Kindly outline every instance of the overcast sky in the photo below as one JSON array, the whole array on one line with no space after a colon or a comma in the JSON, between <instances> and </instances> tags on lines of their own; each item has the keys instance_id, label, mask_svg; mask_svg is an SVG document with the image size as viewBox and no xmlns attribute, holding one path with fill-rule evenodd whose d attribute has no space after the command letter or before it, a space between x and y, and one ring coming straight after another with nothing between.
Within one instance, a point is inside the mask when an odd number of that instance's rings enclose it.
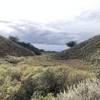
<instances>
[{"instance_id":1,"label":"overcast sky","mask_svg":"<svg viewBox=\"0 0 100 100\"><path fill-rule=\"evenodd\" d=\"M100 0L0 0L0 34L7 37L7 36L12 35L17 36L23 41L30 42L34 44L36 46L40 48L43 48L47 50L62 50L66 48L65 44L66 42L71 40L75 40L79 42L83 41L95 35L100 34Z\"/></svg>"}]
</instances>

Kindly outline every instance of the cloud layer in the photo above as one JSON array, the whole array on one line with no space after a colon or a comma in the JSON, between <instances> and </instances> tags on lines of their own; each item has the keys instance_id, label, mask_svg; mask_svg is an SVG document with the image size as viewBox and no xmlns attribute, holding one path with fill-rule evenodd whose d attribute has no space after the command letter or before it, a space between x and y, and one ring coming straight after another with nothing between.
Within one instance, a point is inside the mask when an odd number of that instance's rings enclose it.
<instances>
[{"instance_id":1,"label":"cloud layer","mask_svg":"<svg viewBox=\"0 0 100 100\"><path fill-rule=\"evenodd\" d=\"M74 20L68 21L54 22L46 24L40 24L32 22L21 20L15 22L5 21L1 20L0 23L0 34L7 37L10 35L18 36L22 42L23 41L30 42L34 44L55 45L53 47L51 46L53 49L55 46L55 49L57 45L62 46L63 46L63 50L65 47L65 43L72 40L75 40L79 42L83 41L89 38L98 34L100 34L100 9L97 9L93 11L87 11L83 12L78 16L73 19ZM45 48L49 48L47 47L45 46ZM58 49L60 50L59 47Z\"/></svg>"}]
</instances>

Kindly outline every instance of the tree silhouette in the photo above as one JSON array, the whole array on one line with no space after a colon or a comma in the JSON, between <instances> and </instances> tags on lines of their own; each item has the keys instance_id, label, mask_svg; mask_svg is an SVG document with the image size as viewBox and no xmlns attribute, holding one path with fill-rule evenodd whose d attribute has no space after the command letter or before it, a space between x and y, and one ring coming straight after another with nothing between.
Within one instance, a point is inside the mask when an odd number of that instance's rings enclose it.
<instances>
[{"instance_id":1,"label":"tree silhouette","mask_svg":"<svg viewBox=\"0 0 100 100\"><path fill-rule=\"evenodd\" d=\"M65 44L69 47L73 47L77 44L76 41L71 41Z\"/></svg>"},{"instance_id":2,"label":"tree silhouette","mask_svg":"<svg viewBox=\"0 0 100 100\"><path fill-rule=\"evenodd\" d=\"M19 42L19 38L15 36L9 36L9 39L14 42Z\"/></svg>"}]
</instances>

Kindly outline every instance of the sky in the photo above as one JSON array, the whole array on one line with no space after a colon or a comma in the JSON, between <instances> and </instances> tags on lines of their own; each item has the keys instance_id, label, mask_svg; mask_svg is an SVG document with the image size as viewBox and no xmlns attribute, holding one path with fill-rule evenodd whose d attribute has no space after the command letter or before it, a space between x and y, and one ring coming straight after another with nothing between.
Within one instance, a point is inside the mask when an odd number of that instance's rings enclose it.
<instances>
[{"instance_id":1,"label":"sky","mask_svg":"<svg viewBox=\"0 0 100 100\"><path fill-rule=\"evenodd\" d=\"M21 41L30 42L37 47L40 48L47 50L54 50L59 51L63 50L67 48L65 45L66 42L73 40L80 42L81 42L87 39L96 35L100 34L100 0L0 0L0 35L7 37L10 35L17 36Z\"/></svg>"}]
</instances>

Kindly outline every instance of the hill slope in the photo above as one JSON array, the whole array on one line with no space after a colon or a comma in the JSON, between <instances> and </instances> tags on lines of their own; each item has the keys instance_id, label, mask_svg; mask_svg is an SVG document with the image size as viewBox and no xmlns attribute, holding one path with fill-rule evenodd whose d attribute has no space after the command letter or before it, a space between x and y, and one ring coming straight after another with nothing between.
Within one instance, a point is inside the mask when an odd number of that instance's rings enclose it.
<instances>
[{"instance_id":1,"label":"hill slope","mask_svg":"<svg viewBox=\"0 0 100 100\"><path fill-rule=\"evenodd\" d=\"M96 36L79 44L67 50L62 51L62 52L55 55L55 58L58 59L79 59L88 58L98 51L100 51L100 35Z\"/></svg>"},{"instance_id":2,"label":"hill slope","mask_svg":"<svg viewBox=\"0 0 100 100\"><path fill-rule=\"evenodd\" d=\"M30 56L35 55L35 53L17 44L12 41L1 36L0 37L0 57L3 57L7 55L18 56Z\"/></svg>"},{"instance_id":3,"label":"hill slope","mask_svg":"<svg viewBox=\"0 0 100 100\"><path fill-rule=\"evenodd\" d=\"M23 46L23 47L28 49L32 51L37 55L41 55L40 49L37 48L32 45L33 44L22 42L14 42L21 46Z\"/></svg>"}]
</instances>

